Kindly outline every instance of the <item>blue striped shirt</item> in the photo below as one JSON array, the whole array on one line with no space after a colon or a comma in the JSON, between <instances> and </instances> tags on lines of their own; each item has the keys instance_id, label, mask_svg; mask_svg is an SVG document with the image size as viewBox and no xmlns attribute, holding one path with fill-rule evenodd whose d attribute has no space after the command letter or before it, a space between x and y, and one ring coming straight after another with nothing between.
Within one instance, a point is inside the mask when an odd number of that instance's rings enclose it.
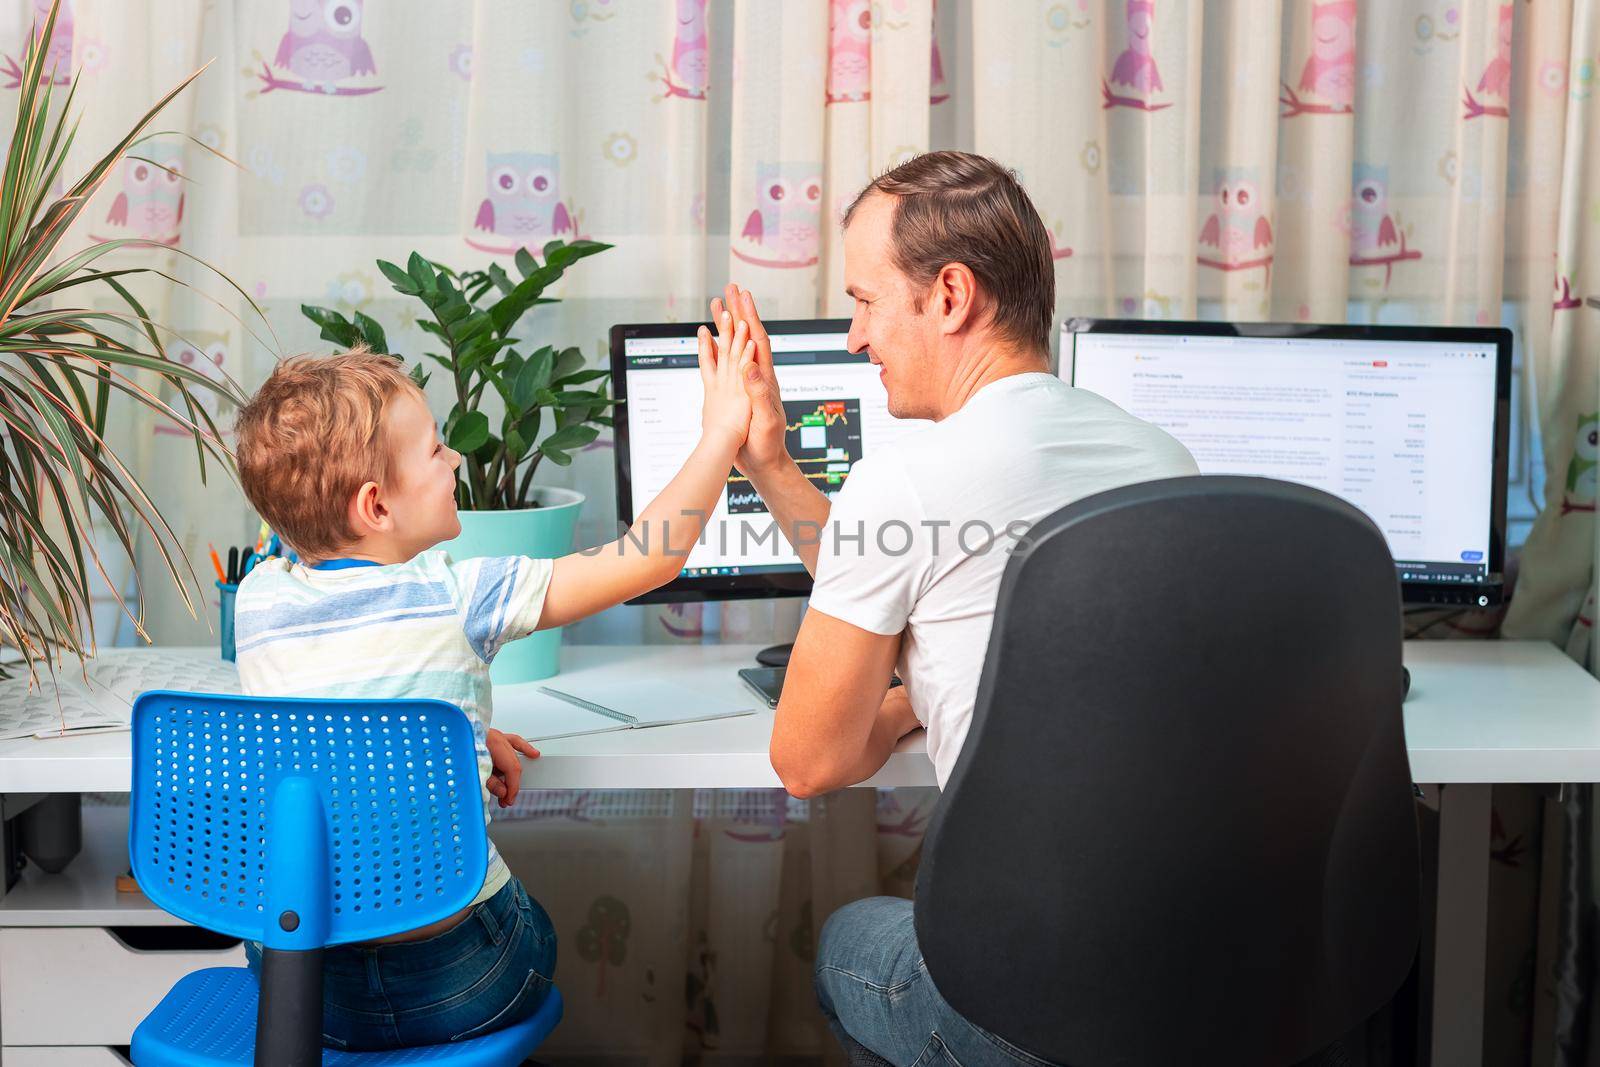
<instances>
[{"instance_id":1,"label":"blue striped shirt","mask_svg":"<svg viewBox=\"0 0 1600 1067\"><path fill-rule=\"evenodd\" d=\"M257 566L240 585L236 602L235 635L237 663L244 692L251 695L342 698L438 698L460 707L472 721L481 778L486 782L493 768L484 739L493 714L489 665L504 643L531 634L537 625L552 572L552 561L519 556L476 558L454 563L444 551L433 550L400 564L320 570L274 558ZM491 841L488 871L477 901L485 900L506 883L510 875ZM485 820L497 800L484 788Z\"/></svg>"}]
</instances>

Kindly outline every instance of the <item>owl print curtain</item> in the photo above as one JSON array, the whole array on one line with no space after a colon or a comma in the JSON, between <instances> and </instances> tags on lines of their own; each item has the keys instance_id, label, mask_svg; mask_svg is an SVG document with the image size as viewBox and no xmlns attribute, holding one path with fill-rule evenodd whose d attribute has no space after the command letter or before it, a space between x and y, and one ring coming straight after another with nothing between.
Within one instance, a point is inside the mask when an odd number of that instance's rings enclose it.
<instances>
[{"instance_id":1,"label":"owl print curtain","mask_svg":"<svg viewBox=\"0 0 1600 1067\"><path fill-rule=\"evenodd\" d=\"M1060 314L1324 321L1511 323L1518 333L1520 411L1514 490L1531 525L1507 615L1449 620L1429 636L1466 632L1550 639L1593 668L1600 413L1600 112L1600 0L459 0L65 0L54 49L61 82L76 80L85 151L105 144L163 90L203 63L212 65L159 125L170 132L125 165L86 213L78 238L141 237L168 251L140 251L200 288L143 293L178 330L174 356L252 387L280 354L325 348L298 310L303 302L368 313L383 323L396 350L416 357L428 340L373 264L416 251L447 264L478 267L557 237L593 237L616 246L573 271L528 328L604 363L606 327L618 321L693 320L728 278L754 289L770 316L845 315L838 217L870 175L927 148L966 147L998 158L1020 173L1051 233ZM610 856L596 876L549 889L560 902L571 1047L661 1061L816 1052L824 1042L806 993L805 958L830 907L881 886L906 889L929 798L901 797L887 814L868 793L792 810L767 794L693 799L640 793L626 797L544 796L506 840ZM1579 1023L1587 979L1555 982L1525 934L1496 949L1508 962L1491 966L1491 1062L1518 1062L1529 1031L1548 1062L1600 1064ZM149 417L128 412L114 426L193 557L253 534L254 520L230 481L197 479L191 447ZM771 641L793 635L798 603L621 608L572 629L579 641ZM612 452L603 438L547 478L587 494L579 541L593 544L614 530ZM1496 885L1526 909L1537 894L1536 803L1503 822ZM0 0L0 108L11 97L40 0ZM167 644L215 640L160 583L150 583L147 626ZM266 313L261 321L191 263L192 254L225 269ZM132 638L102 588L103 633ZM1567 876L1592 861L1592 841L1562 851ZM1571 792L1576 820L1593 808L1588 792Z\"/></svg>"}]
</instances>

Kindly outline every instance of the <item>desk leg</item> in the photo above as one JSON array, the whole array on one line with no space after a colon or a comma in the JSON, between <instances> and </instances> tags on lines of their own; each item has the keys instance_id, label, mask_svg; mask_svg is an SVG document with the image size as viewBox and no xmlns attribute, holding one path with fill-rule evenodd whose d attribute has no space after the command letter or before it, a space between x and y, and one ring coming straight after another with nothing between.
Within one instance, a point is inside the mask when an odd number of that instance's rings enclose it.
<instances>
[{"instance_id":1,"label":"desk leg","mask_svg":"<svg viewBox=\"0 0 1600 1067\"><path fill-rule=\"evenodd\" d=\"M1491 784L1454 784L1441 787L1439 815L1439 867L1433 983L1431 1060L1435 1067L1482 1067L1485 997Z\"/></svg>"}]
</instances>

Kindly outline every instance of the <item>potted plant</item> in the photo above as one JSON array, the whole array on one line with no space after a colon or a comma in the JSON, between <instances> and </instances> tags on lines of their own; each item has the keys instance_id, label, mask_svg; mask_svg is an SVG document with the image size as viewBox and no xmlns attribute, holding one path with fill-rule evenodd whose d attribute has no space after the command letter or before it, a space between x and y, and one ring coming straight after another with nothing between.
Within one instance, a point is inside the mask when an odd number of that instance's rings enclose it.
<instances>
[{"instance_id":1,"label":"potted plant","mask_svg":"<svg viewBox=\"0 0 1600 1067\"><path fill-rule=\"evenodd\" d=\"M485 270L459 271L412 253L404 267L381 259L376 264L397 292L420 301L427 311L417 322L444 350L422 353L450 378L454 398L442 430L446 443L463 456L456 489L463 534L443 546L455 559L512 554L557 557L570 551L583 496L572 490L535 485L534 478L543 461L567 467L572 452L592 442L611 422L606 370L588 369L578 347L533 346L513 335L525 315L537 306L556 302L542 293L573 264L612 246L588 240L546 243L543 264L523 248L513 258L516 277L495 262ZM506 647L497 656L491 673L496 682L513 683L548 677L559 671L560 630L548 630ZM304 305L301 311L321 328L321 337L344 347L363 342L374 351L391 353L384 330L373 318L358 311L348 318L333 309ZM435 370L414 362L410 376L425 387Z\"/></svg>"},{"instance_id":2,"label":"potted plant","mask_svg":"<svg viewBox=\"0 0 1600 1067\"><path fill-rule=\"evenodd\" d=\"M21 651L31 680L42 663L54 678L56 657L65 650L83 659L95 653L90 574L109 575L108 557L121 555L135 568L136 603L118 602L143 638L143 579L136 566L135 542L147 535L191 614L204 588L168 523L140 483L132 457L123 458L105 437L113 402L139 405L193 438L204 480L208 455L228 472L233 464L197 388L237 403L243 399L233 382L214 380L165 354L177 332L152 320L132 287L171 278L163 266L107 266L104 258L124 246L158 248L150 239L95 240L85 249L62 255L61 240L125 156L169 169L145 157L148 125L200 72L195 72L158 100L120 141L73 181L65 180L64 165L77 130L70 89L64 101L54 91L66 74L45 68L58 10L55 3L30 41L20 78L16 120L0 179L0 595L0 641ZM250 308L254 303L229 281ZM114 595L122 583L107 579Z\"/></svg>"}]
</instances>

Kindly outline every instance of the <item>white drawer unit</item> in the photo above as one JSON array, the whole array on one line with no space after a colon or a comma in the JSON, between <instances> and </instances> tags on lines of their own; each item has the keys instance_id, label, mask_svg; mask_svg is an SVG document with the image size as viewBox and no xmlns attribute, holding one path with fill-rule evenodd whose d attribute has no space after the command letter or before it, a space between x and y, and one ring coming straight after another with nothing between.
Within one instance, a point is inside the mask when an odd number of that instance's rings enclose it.
<instances>
[{"instance_id":1,"label":"white drawer unit","mask_svg":"<svg viewBox=\"0 0 1600 1067\"><path fill-rule=\"evenodd\" d=\"M207 967L244 965L244 950L239 944L227 949L144 949L131 947L111 930L95 927L0 928L0 1031L8 1045L121 1045L129 1043L137 1025L183 975Z\"/></svg>"},{"instance_id":2,"label":"white drawer unit","mask_svg":"<svg viewBox=\"0 0 1600 1067\"><path fill-rule=\"evenodd\" d=\"M243 947L194 928L154 907L142 894L117 892L117 875L127 872L127 808L86 805L83 811L83 848L64 871L53 875L31 867L0 901L0 1067L108 1067L127 1063L112 1046L127 1046L137 1025L183 975L204 967L244 965Z\"/></svg>"}]
</instances>

